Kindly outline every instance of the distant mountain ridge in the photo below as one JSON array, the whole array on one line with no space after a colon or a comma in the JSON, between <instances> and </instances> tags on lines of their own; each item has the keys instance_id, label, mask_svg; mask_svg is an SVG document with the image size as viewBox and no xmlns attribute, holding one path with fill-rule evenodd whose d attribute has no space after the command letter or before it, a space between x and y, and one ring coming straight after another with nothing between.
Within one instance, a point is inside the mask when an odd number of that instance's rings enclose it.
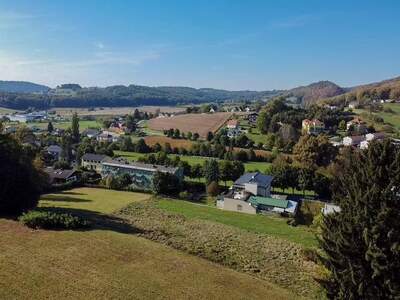
<instances>
[{"instance_id":1,"label":"distant mountain ridge","mask_svg":"<svg viewBox=\"0 0 400 300\"><path fill-rule=\"evenodd\" d=\"M4 92L15 93L41 93L46 92L50 90L50 87L30 82L22 81L0 81L0 91Z\"/></svg>"},{"instance_id":2,"label":"distant mountain ridge","mask_svg":"<svg viewBox=\"0 0 400 300\"><path fill-rule=\"evenodd\" d=\"M72 83L60 85L55 90L45 86L29 82L9 81L0 81L0 106L16 109L25 109L31 107L42 109L54 107L107 107L153 105L163 105L196 104L208 102L239 101L256 101L260 100L265 101L277 96L283 96L299 105L308 106L318 103L333 102L341 102L346 95L365 89L390 89L400 87L400 76L392 79L349 88L342 87L330 81L321 81L287 90L257 91L246 90L236 91L208 88L196 88L176 86L163 86L155 87L135 85L118 85L106 87L85 87Z\"/></svg>"},{"instance_id":3,"label":"distant mountain ridge","mask_svg":"<svg viewBox=\"0 0 400 300\"><path fill-rule=\"evenodd\" d=\"M284 95L290 97L296 97L299 103L303 106L308 106L314 104L320 100L323 99L340 95L345 93L347 90L330 81L319 81L306 86L302 86L294 88L284 92Z\"/></svg>"}]
</instances>

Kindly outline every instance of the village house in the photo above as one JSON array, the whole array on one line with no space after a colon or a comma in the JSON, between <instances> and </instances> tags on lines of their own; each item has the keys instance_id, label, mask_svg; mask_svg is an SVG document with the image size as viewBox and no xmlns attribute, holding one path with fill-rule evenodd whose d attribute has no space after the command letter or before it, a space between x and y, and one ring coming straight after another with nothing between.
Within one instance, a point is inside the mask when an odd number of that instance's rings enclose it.
<instances>
[{"instance_id":1,"label":"village house","mask_svg":"<svg viewBox=\"0 0 400 300\"><path fill-rule=\"evenodd\" d=\"M55 160L59 160L60 154L61 156L62 148L58 145L51 145L46 148L47 153L51 155Z\"/></svg>"},{"instance_id":2,"label":"village house","mask_svg":"<svg viewBox=\"0 0 400 300\"><path fill-rule=\"evenodd\" d=\"M217 200L217 207L224 210L241 212L251 214L271 212L281 212L296 213L297 203L298 202L286 200L287 198L276 195L271 196L270 192L273 179L273 177L268 175L262 174L258 172L246 173L236 180L228 192L219 196Z\"/></svg>"},{"instance_id":3,"label":"village house","mask_svg":"<svg viewBox=\"0 0 400 300\"><path fill-rule=\"evenodd\" d=\"M87 137L90 138L97 138L97 137L100 133L100 131L96 129L87 129L82 132L82 135Z\"/></svg>"},{"instance_id":4,"label":"village house","mask_svg":"<svg viewBox=\"0 0 400 300\"><path fill-rule=\"evenodd\" d=\"M87 153L82 156L81 162L81 166L87 169L95 171L99 174L101 173L102 169L102 163L106 161L110 161L112 159L111 158L105 155L97 154Z\"/></svg>"},{"instance_id":5,"label":"village house","mask_svg":"<svg viewBox=\"0 0 400 300\"><path fill-rule=\"evenodd\" d=\"M363 149L367 149L369 145L370 142L374 140L382 140L384 139L386 135L382 132L377 132L375 133L369 133L365 135L365 140L360 143L360 148Z\"/></svg>"},{"instance_id":6,"label":"village house","mask_svg":"<svg viewBox=\"0 0 400 300\"><path fill-rule=\"evenodd\" d=\"M7 116L10 121L17 122L25 123L35 121L45 120L47 117L47 113L45 112L31 112L33 113L21 114L12 114Z\"/></svg>"},{"instance_id":7,"label":"village house","mask_svg":"<svg viewBox=\"0 0 400 300\"><path fill-rule=\"evenodd\" d=\"M228 121L226 125L227 128L230 129L239 129L239 124L238 120L236 120L232 119Z\"/></svg>"},{"instance_id":8,"label":"village house","mask_svg":"<svg viewBox=\"0 0 400 300\"><path fill-rule=\"evenodd\" d=\"M365 140L365 136L361 135L357 136L348 136L343 138L343 140L342 144L345 146L350 146L359 147L361 142Z\"/></svg>"},{"instance_id":9,"label":"village house","mask_svg":"<svg viewBox=\"0 0 400 300\"><path fill-rule=\"evenodd\" d=\"M118 161L113 160L113 161L102 162L101 176L104 178L111 175L114 176L119 176L127 173L130 177L132 182L130 186L133 188L143 190L153 190L153 178L156 172L168 173L175 175L181 182L183 179L183 169L181 168L169 167L158 165L147 164L134 162L135 163L122 163Z\"/></svg>"},{"instance_id":10,"label":"village house","mask_svg":"<svg viewBox=\"0 0 400 300\"><path fill-rule=\"evenodd\" d=\"M258 114L259 113L254 112L249 114L248 114L247 118L249 123L255 124L257 122Z\"/></svg>"},{"instance_id":11,"label":"village house","mask_svg":"<svg viewBox=\"0 0 400 300\"><path fill-rule=\"evenodd\" d=\"M48 174L49 178L49 183L52 184L64 184L77 181L78 179L77 173L76 170L66 169L55 169L52 167L48 167L43 170Z\"/></svg>"},{"instance_id":12,"label":"village house","mask_svg":"<svg viewBox=\"0 0 400 300\"><path fill-rule=\"evenodd\" d=\"M348 132L351 129L358 132L358 133L362 133L366 132L367 127L365 122L360 119L360 118L357 117L352 120L351 120L346 123L346 128Z\"/></svg>"},{"instance_id":13,"label":"village house","mask_svg":"<svg viewBox=\"0 0 400 300\"><path fill-rule=\"evenodd\" d=\"M117 142L119 139L120 135L113 132L108 131L104 131L96 137L97 141L102 142L109 142L107 143Z\"/></svg>"},{"instance_id":14,"label":"village house","mask_svg":"<svg viewBox=\"0 0 400 300\"><path fill-rule=\"evenodd\" d=\"M317 119L311 119L313 120L305 119L302 122L302 131L308 134L317 134L322 133L325 129L325 124Z\"/></svg>"}]
</instances>

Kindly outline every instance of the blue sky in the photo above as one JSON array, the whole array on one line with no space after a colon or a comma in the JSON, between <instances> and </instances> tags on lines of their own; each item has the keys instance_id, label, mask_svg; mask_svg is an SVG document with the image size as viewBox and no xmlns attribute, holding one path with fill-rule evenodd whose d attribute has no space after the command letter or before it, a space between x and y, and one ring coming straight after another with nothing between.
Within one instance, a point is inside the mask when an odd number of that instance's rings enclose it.
<instances>
[{"instance_id":1,"label":"blue sky","mask_svg":"<svg viewBox=\"0 0 400 300\"><path fill-rule=\"evenodd\" d=\"M68 1L54 0L20 1L0 1L0 80L27 80L54 86L61 83L76 82L86 86L102 86L118 84L167 85L222 88L234 90L246 89L265 90L289 88L321 80L331 80L343 86L349 86L400 76L400 20L398 16L400 1L336 1L294 0L288 1L246 0L189 0L147 1L100 0Z\"/></svg>"}]
</instances>

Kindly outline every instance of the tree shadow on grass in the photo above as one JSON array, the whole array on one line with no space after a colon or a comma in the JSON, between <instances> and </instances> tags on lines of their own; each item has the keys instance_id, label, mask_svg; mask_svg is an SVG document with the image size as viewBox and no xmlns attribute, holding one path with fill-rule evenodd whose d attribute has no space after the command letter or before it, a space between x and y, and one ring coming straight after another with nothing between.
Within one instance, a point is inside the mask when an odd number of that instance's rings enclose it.
<instances>
[{"instance_id":1,"label":"tree shadow on grass","mask_svg":"<svg viewBox=\"0 0 400 300\"><path fill-rule=\"evenodd\" d=\"M143 232L141 230L129 224L123 219L117 216L104 214L88 210L82 209L71 208L53 207L39 207L35 210L40 211L59 213L67 213L76 216L80 217L90 222L89 226L75 231L105 230L114 231L119 233L130 234L138 234Z\"/></svg>"},{"instance_id":2,"label":"tree shadow on grass","mask_svg":"<svg viewBox=\"0 0 400 300\"><path fill-rule=\"evenodd\" d=\"M63 202L76 202L74 203L83 202L92 202L92 200L84 199L83 198L71 197L67 196L63 193L62 195L46 195L40 200L45 201L51 201L58 202L56 201Z\"/></svg>"},{"instance_id":3,"label":"tree shadow on grass","mask_svg":"<svg viewBox=\"0 0 400 300\"><path fill-rule=\"evenodd\" d=\"M75 192L67 191L62 191L64 192L59 192L56 194L69 195L86 195L88 194Z\"/></svg>"}]
</instances>

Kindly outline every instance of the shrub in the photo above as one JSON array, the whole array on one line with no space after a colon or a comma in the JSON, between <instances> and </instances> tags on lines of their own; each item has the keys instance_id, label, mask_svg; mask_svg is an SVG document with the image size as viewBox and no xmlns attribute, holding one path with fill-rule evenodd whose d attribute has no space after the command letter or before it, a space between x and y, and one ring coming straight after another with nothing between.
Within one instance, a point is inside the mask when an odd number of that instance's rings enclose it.
<instances>
[{"instance_id":1,"label":"shrub","mask_svg":"<svg viewBox=\"0 0 400 300\"><path fill-rule=\"evenodd\" d=\"M189 192L185 191L179 193L179 198L185 200L189 200L191 198L191 194Z\"/></svg>"},{"instance_id":2,"label":"shrub","mask_svg":"<svg viewBox=\"0 0 400 300\"><path fill-rule=\"evenodd\" d=\"M211 196L217 196L219 192L219 187L217 182L215 181L211 182L207 187L207 194Z\"/></svg>"},{"instance_id":3,"label":"shrub","mask_svg":"<svg viewBox=\"0 0 400 300\"><path fill-rule=\"evenodd\" d=\"M18 220L30 228L38 229L36 228L47 229L75 229L87 227L89 226L89 222L79 217L66 213L45 212L39 211L31 211L23 214Z\"/></svg>"}]
</instances>

